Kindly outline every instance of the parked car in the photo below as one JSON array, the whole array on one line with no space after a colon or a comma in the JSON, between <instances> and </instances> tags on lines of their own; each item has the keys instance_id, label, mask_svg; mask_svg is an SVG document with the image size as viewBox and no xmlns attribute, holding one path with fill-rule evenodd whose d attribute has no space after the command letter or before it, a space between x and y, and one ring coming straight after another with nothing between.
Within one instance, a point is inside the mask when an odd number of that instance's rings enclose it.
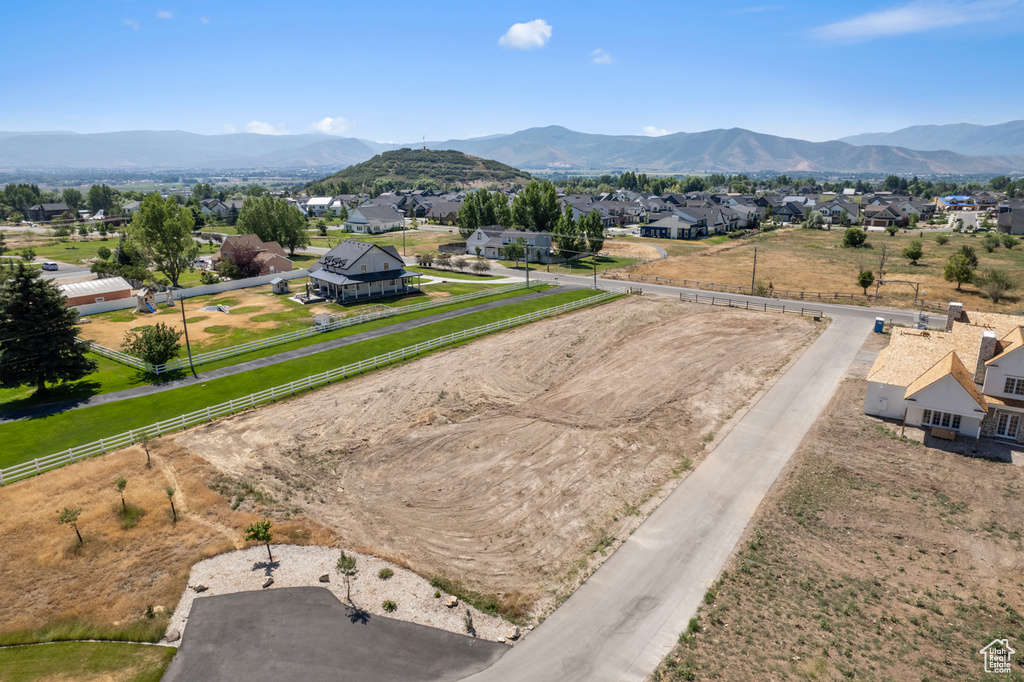
<instances>
[{"instance_id":1,"label":"parked car","mask_svg":"<svg viewBox=\"0 0 1024 682\"><path fill-rule=\"evenodd\" d=\"M53 271L58 271L58 263L51 261L44 261L42 265L42 270Z\"/></svg>"}]
</instances>

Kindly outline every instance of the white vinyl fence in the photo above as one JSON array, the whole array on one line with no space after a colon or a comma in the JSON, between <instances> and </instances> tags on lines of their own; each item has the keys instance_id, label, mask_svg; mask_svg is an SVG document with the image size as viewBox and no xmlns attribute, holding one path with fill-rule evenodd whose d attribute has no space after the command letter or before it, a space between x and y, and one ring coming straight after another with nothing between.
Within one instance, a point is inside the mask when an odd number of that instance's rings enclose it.
<instances>
[{"instance_id":1,"label":"white vinyl fence","mask_svg":"<svg viewBox=\"0 0 1024 682\"><path fill-rule=\"evenodd\" d=\"M457 296L437 299L407 306L379 309L354 317L344 317L340 315L331 315L325 323L320 323L312 327L204 353L200 353L192 355L192 364L197 365L224 359L350 326L403 314L455 304L479 298L497 295L527 287L525 281L496 288L467 293ZM153 365L138 358L92 343L90 349L100 355L153 374L159 374L187 368L189 364L188 358L179 358L160 365Z\"/></svg>"},{"instance_id":2,"label":"white vinyl fence","mask_svg":"<svg viewBox=\"0 0 1024 682\"><path fill-rule=\"evenodd\" d=\"M105 438L4 469L0 469L0 486L58 468L82 459L125 447L144 439L157 437L226 415L232 414L321 386L369 370L395 363L423 353L472 338L586 307L628 293L626 289L610 288L587 298L450 334L288 383L186 414Z\"/></svg>"}]
</instances>

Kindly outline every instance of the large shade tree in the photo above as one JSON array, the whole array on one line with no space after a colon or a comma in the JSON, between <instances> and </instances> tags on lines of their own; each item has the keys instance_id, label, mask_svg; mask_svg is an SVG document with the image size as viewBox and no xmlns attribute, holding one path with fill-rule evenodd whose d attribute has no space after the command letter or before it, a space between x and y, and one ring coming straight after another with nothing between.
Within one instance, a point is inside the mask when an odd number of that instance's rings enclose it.
<instances>
[{"instance_id":1,"label":"large shade tree","mask_svg":"<svg viewBox=\"0 0 1024 682\"><path fill-rule=\"evenodd\" d=\"M11 388L28 385L35 386L40 393L45 392L48 384L78 380L95 371L98 365L85 356L86 346L78 341L77 311L67 306L65 295L53 284L40 278L40 273L20 262L0 287L0 388Z\"/></svg>"},{"instance_id":2,"label":"large shade tree","mask_svg":"<svg viewBox=\"0 0 1024 682\"><path fill-rule=\"evenodd\" d=\"M199 254L199 246L192 234L194 219L190 209L180 205L171 197L165 199L154 193L144 199L128 228L129 240L142 255L170 280L173 286L177 286L181 274L192 269Z\"/></svg>"},{"instance_id":3,"label":"large shade tree","mask_svg":"<svg viewBox=\"0 0 1024 682\"><path fill-rule=\"evenodd\" d=\"M264 242L276 241L294 255L295 249L309 244L310 240L306 228L305 218L299 209L285 200L265 194L246 199L237 219L236 226L239 234L255 234Z\"/></svg>"},{"instance_id":4,"label":"large shade tree","mask_svg":"<svg viewBox=\"0 0 1024 682\"><path fill-rule=\"evenodd\" d=\"M561 215L556 191L551 182L547 181L540 183L532 180L514 199L511 208L511 220L516 229L541 232L552 232Z\"/></svg>"}]
</instances>

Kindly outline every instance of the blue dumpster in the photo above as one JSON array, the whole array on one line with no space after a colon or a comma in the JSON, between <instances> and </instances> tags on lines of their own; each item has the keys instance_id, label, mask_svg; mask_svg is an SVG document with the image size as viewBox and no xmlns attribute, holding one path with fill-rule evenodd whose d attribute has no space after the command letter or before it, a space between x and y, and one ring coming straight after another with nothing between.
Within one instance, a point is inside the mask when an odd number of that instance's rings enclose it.
<instances>
[{"instance_id":1,"label":"blue dumpster","mask_svg":"<svg viewBox=\"0 0 1024 682\"><path fill-rule=\"evenodd\" d=\"M884 333L884 317L876 317L874 327L874 332L879 333Z\"/></svg>"}]
</instances>

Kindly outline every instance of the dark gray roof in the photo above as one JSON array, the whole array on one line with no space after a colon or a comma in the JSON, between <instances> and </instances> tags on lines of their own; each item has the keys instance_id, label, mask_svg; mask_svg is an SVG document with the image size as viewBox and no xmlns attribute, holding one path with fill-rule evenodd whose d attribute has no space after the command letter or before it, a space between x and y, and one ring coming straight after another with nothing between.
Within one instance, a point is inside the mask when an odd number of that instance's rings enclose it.
<instances>
[{"instance_id":1,"label":"dark gray roof","mask_svg":"<svg viewBox=\"0 0 1024 682\"><path fill-rule=\"evenodd\" d=\"M367 223L389 223L397 221L401 221L403 217L400 213L389 206L361 206L352 210L347 222L358 223L362 223L353 214L357 211L365 219Z\"/></svg>"}]
</instances>

